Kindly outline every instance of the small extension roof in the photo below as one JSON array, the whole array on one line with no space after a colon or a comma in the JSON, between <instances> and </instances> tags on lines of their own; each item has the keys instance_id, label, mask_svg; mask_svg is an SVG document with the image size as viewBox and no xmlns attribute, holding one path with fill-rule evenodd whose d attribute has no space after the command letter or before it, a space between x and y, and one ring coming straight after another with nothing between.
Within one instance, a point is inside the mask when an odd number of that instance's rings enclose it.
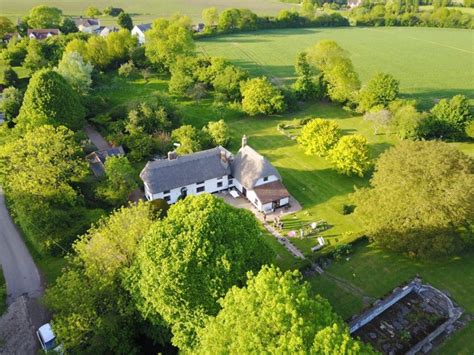
<instances>
[{"instance_id":1,"label":"small extension roof","mask_svg":"<svg viewBox=\"0 0 474 355\"><path fill-rule=\"evenodd\" d=\"M281 181L281 177L276 168L265 158L248 145L244 145L237 153L232 164L232 174L246 189L253 189L258 180L265 177L273 175L277 176Z\"/></svg>"}]
</instances>

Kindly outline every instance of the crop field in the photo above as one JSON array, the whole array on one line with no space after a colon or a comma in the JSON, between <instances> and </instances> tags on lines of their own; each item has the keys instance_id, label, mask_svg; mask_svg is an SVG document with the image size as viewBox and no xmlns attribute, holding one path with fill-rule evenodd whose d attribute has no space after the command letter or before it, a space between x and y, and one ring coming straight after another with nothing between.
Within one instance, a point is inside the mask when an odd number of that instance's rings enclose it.
<instances>
[{"instance_id":1,"label":"crop field","mask_svg":"<svg viewBox=\"0 0 474 355\"><path fill-rule=\"evenodd\" d=\"M77 0L24 0L18 1L10 0L2 0L0 6L0 14L14 18L26 15L32 7L42 4L61 8L66 15L82 15L88 6L93 6L102 9L108 6L120 7L131 14L135 23L149 22L158 17L168 17L178 12L189 16L195 21L200 20L202 9L209 7L214 6L221 10L228 7L248 8L259 14L270 15L275 15L282 9L287 9L295 6L295 4L288 4L282 3L277 0L260 0L256 1L250 0L136 0L132 1L124 0L116 0L112 1L108 0L87 1ZM106 17L103 21L104 24L111 24L116 22L114 18Z\"/></svg>"},{"instance_id":2,"label":"crop field","mask_svg":"<svg viewBox=\"0 0 474 355\"><path fill-rule=\"evenodd\" d=\"M452 96L459 93L467 96L474 101L474 38L472 30L427 28L380 27L370 28L297 29L264 31L211 38L199 41L198 48L205 54L224 57L248 70L254 75L264 75L274 78L275 83L289 83L294 77L294 65L297 54L309 48L322 39L332 39L348 51L363 84L376 72L388 72L401 81L401 90L405 97L419 99L423 107L431 107L436 99Z\"/></svg>"}]
</instances>

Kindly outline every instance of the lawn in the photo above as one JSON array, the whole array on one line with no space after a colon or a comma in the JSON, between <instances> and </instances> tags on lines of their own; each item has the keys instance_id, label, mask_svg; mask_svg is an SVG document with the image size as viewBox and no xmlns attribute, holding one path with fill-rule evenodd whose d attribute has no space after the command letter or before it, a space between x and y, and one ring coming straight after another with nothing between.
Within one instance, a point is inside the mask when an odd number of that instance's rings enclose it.
<instances>
[{"instance_id":1,"label":"lawn","mask_svg":"<svg viewBox=\"0 0 474 355\"><path fill-rule=\"evenodd\" d=\"M349 177L338 174L330 163L322 158L306 156L296 143L282 134L277 130L277 123L289 123L302 118L320 117L333 120L338 123L344 134L361 134L368 139L371 154L374 159L386 149L398 142L398 138L390 131L375 135L371 124L363 120L361 116L343 110L340 106L328 103L316 103L308 105L298 112L269 117L249 118L236 110L213 107L211 97L198 102L184 99L171 98L176 106L184 124L191 124L200 128L210 121L222 118L229 124L231 136L230 150L235 152L239 149L242 135L246 134L249 138L249 144L271 161L279 171L288 190L303 205L303 210L290 217L285 218L285 232L299 229L305 223L323 220L334 226L323 234L331 247L338 244L350 242L361 235L364 229L362 222L353 215L343 215L342 210L343 204L350 204L350 195L356 187L367 186L369 178ZM167 89L166 78L154 77L147 83L140 79L128 81L109 74L98 93L111 99L112 106L125 104L139 100L149 100L157 93ZM316 239L310 238L301 240L296 238L291 241L307 255L312 255L310 248L316 244ZM459 149L474 156L473 144L465 143L451 143Z\"/></svg>"},{"instance_id":2,"label":"lawn","mask_svg":"<svg viewBox=\"0 0 474 355\"><path fill-rule=\"evenodd\" d=\"M276 83L288 83L294 79L294 65L297 54L309 48L322 39L331 39L336 41L349 53L362 82L366 82L375 72L388 72L401 81L401 91L405 97L418 99L424 108L432 106L435 100L461 93L474 100L474 44L471 30L456 29L389 27L371 28L292 29L263 31L225 36L200 40L197 44L198 50L208 55L224 57L248 70L254 75L264 75L274 78Z\"/></svg>"},{"instance_id":3,"label":"lawn","mask_svg":"<svg viewBox=\"0 0 474 355\"><path fill-rule=\"evenodd\" d=\"M124 0L115 0L112 2L108 0L87 1L77 0L60 1L56 0L24 0L20 1L8 0L2 0L1 5L1 14L14 19L26 15L32 7L39 5L45 5L58 7L62 9L64 14L77 16L84 15L85 10L90 6L98 7L101 10L108 6L120 7L132 14L135 23L149 22L158 17L168 17L178 12L189 16L195 21L201 21L201 13L204 8L215 6L220 10L233 7L242 8L248 8L259 14L266 15L275 15L282 9L289 9L296 5L282 3L277 0L261 0L257 1L249 0L159 0L152 1L146 0L136 0L132 1ZM107 17L103 19L103 24L111 24L115 23L115 19Z\"/></svg>"},{"instance_id":4,"label":"lawn","mask_svg":"<svg viewBox=\"0 0 474 355\"><path fill-rule=\"evenodd\" d=\"M378 298L382 297L393 290L397 286L412 279L418 274L426 282L442 290L448 291L453 299L469 313L474 313L474 257L472 253L446 259L440 259L435 262L423 262L407 258L397 254L384 251L372 245L360 244L356 248L349 261L342 261L334 263L327 271L347 281L364 292L369 297ZM318 275L311 278L310 282L315 292L320 293L329 300L337 312L343 316L355 314L361 311L363 305L361 297L340 289L337 285ZM457 333L439 350L439 354L472 354L474 350L474 340L472 336L474 328L474 323L471 322L468 327Z\"/></svg>"}]
</instances>

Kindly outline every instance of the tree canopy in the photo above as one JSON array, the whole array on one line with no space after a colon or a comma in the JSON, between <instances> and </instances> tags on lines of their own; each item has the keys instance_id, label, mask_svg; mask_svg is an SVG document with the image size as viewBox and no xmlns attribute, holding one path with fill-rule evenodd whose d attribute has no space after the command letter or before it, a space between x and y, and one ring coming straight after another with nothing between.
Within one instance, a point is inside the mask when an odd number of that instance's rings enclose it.
<instances>
[{"instance_id":1,"label":"tree canopy","mask_svg":"<svg viewBox=\"0 0 474 355\"><path fill-rule=\"evenodd\" d=\"M328 153L337 142L341 136L341 132L336 122L317 118L310 121L302 128L300 136L297 138L297 142L302 146L306 154L311 155L324 156L328 154Z\"/></svg>"},{"instance_id":2,"label":"tree canopy","mask_svg":"<svg viewBox=\"0 0 474 355\"><path fill-rule=\"evenodd\" d=\"M318 295L313 298L308 283L302 283L301 274L297 271L284 273L274 266L264 266L256 276L249 271L246 286L240 288L234 285L219 302L222 308L215 317L210 317L203 328L198 331L199 342L194 352L201 354L218 353L235 354L264 353L336 353L373 354L371 347L350 338L347 327L333 311L328 301Z\"/></svg>"},{"instance_id":3,"label":"tree canopy","mask_svg":"<svg viewBox=\"0 0 474 355\"><path fill-rule=\"evenodd\" d=\"M260 114L264 115L268 115L276 113L283 112L285 108L285 103L284 98L280 91L271 84L266 77L262 77L258 78L250 79L249 80L241 84L242 104L243 111L252 116Z\"/></svg>"},{"instance_id":4,"label":"tree canopy","mask_svg":"<svg viewBox=\"0 0 474 355\"><path fill-rule=\"evenodd\" d=\"M472 114L471 116L469 101L465 95L456 95L449 100L445 99L441 99L431 110L431 115L427 129L428 130L427 135L433 137L444 137L460 136L464 135L465 129L468 124L472 119Z\"/></svg>"},{"instance_id":5,"label":"tree canopy","mask_svg":"<svg viewBox=\"0 0 474 355\"><path fill-rule=\"evenodd\" d=\"M68 266L53 286L46 291L46 305L54 312L52 325L58 340L68 353L140 353L141 343L145 336L155 333L154 341L168 340L168 332L161 328L150 331L151 326L146 324L136 309L132 297L124 286L129 282L129 270L135 259L139 243L152 224L152 214L149 204L140 203L114 211L110 216L101 220L74 244L74 252L69 258Z\"/></svg>"},{"instance_id":6,"label":"tree canopy","mask_svg":"<svg viewBox=\"0 0 474 355\"><path fill-rule=\"evenodd\" d=\"M91 74L92 76L93 67L90 63L86 63L78 52L65 52L62 58L57 67L57 71L69 84L76 92L82 95L88 93L92 83Z\"/></svg>"},{"instance_id":7,"label":"tree canopy","mask_svg":"<svg viewBox=\"0 0 474 355\"><path fill-rule=\"evenodd\" d=\"M20 110L22 104L23 98L23 94L24 94L21 90L14 87L8 87L4 89L3 94L2 100L0 105L0 109L4 114L6 120L12 122L17 116Z\"/></svg>"},{"instance_id":8,"label":"tree canopy","mask_svg":"<svg viewBox=\"0 0 474 355\"><path fill-rule=\"evenodd\" d=\"M336 169L341 173L347 175L357 175L362 177L369 168L370 166L370 161L367 142L366 138L360 135L348 135L341 137L329 153L331 161L336 165Z\"/></svg>"},{"instance_id":9,"label":"tree canopy","mask_svg":"<svg viewBox=\"0 0 474 355\"><path fill-rule=\"evenodd\" d=\"M7 174L6 182L7 188L18 194L31 194L37 196L60 201L73 201L76 197L76 191L71 185L71 181L76 181L85 175L86 166L82 156L82 151L75 139L73 132L63 126L55 127L46 125L28 131L23 137L3 146L0 155L3 172Z\"/></svg>"},{"instance_id":10,"label":"tree canopy","mask_svg":"<svg viewBox=\"0 0 474 355\"><path fill-rule=\"evenodd\" d=\"M4 16L0 16L0 38L3 38L7 33L11 33L15 31L15 27L13 23L8 17Z\"/></svg>"},{"instance_id":11,"label":"tree canopy","mask_svg":"<svg viewBox=\"0 0 474 355\"><path fill-rule=\"evenodd\" d=\"M200 143L201 137L200 132L194 127L190 125L184 125L172 131L171 137L174 141L179 144L176 150L178 154L184 155L185 154L189 154L201 150L201 141Z\"/></svg>"},{"instance_id":12,"label":"tree canopy","mask_svg":"<svg viewBox=\"0 0 474 355\"><path fill-rule=\"evenodd\" d=\"M118 17L117 20L118 25L121 27L130 31L134 28L133 23L131 16L127 13L123 12L121 12Z\"/></svg>"},{"instance_id":13,"label":"tree canopy","mask_svg":"<svg viewBox=\"0 0 474 355\"><path fill-rule=\"evenodd\" d=\"M216 300L224 296L230 287L244 280L246 272L250 270L258 270L262 264L272 261L273 253L263 240L258 224L251 212L231 207L222 200L209 194L202 194L195 196L189 196L175 204L169 209L167 217L156 222L141 243L137 259L138 297L143 299L141 307L142 313L151 320L160 323L163 318L171 327L173 335L172 343L183 350L192 348L195 342L196 330L201 327L208 316L217 314L219 307Z\"/></svg>"},{"instance_id":14,"label":"tree canopy","mask_svg":"<svg viewBox=\"0 0 474 355\"><path fill-rule=\"evenodd\" d=\"M73 91L71 87L63 77L55 71L51 69L44 69L34 74L29 83L20 111L17 122L20 127L28 129L48 124L55 126L63 125L73 130L77 130L83 127L84 123L85 111L80 101L77 93Z\"/></svg>"},{"instance_id":15,"label":"tree canopy","mask_svg":"<svg viewBox=\"0 0 474 355\"><path fill-rule=\"evenodd\" d=\"M361 112L365 112L376 106L387 107L389 103L393 101L398 97L399 91L399 81L389 74L377 73L361 90L359 94L359 105L358 110Z\"/></svg>"},{"instance_id":16,"label":"tree canopy","mask_svg":"<svg viewBox=\"0 0 474 355\"><path fill-rule=\"evenodd\" d=\"M184 17L171 20L163 19L158 19L154 21L151 29L146 34L146 40L145 53L150 62L156 65L169 68L174 61L179 56L185 56L191 54L195 47L191 32L188 28L189 24L189 19Z\"/></svg>"},{"instance_id":17,"label":"tree canopy","mask_svg":"<svg viewBox=\"0 0 474 355\"><path fill-rule=\"evenodd\" d=\"M368 235L388 248L424 257L450 254L462 247L468 226L474 213L474 160L456 149L442 142L436 141L404 141L382 154L376 163L375 171L368 188L360 190L355 195L357 204L356 213L366 221Z\"/></svg>"},{"instance_id":18,"label":"tree canopy","mask_svg":"<svg viewBox=\"0 0 474 355\"><path fill-rule=\"evenodd\" d=\"M31 9L27 18L28 26L31 28L40 28L38 29L47 28L59 28L61 22L62 14L62 10L55 7L51 7L43 5L39 5Z\"/></svg>"},{"instance_id":19,"label":"tree canopy","mask_svg":"<svg viewBox=\"0 0 474 355\"><path fill-rule=\"evenodd\" d=\"M136 189L138 185L134 177L135 171L126 156L116 156L114 157L108 157L105 163L105 180L99 189L99 195L103 196L106 201L113 205L120 205L125 203L132 191Z\"/></svg>"},{"instance_id":20,"label":"tree canopy","mask_svg":"<svg viewBox=\"0 0 474 355\"><path fill-rule=\"evenodd\" d=\"M313 65L322 75L324 80L327 84L327 94L331 100L342 103L355 101L355 94L360 87L360 81L347 52L340 47L335 41L329 40L320 40L314 47L309 50L307 55L309 63Z\"/></svg>"}]
</instances>

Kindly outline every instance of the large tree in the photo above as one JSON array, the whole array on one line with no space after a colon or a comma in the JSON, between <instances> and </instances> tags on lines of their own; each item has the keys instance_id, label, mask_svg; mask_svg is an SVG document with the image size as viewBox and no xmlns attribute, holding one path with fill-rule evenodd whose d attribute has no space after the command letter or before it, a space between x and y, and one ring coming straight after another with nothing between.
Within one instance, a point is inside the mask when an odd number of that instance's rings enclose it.
<instances>
[{"instance_id":1,"label":"large tree","mask_svg":"<svg viewBox=\"0 0 474 355\"><path fill-rule=\"evenodd\" d=\"M285 103L284 98L280 91L274 87L266 77L261 77L259 78L249 79L249 80L241 84L242 108L246 113L252 116L261 114L262 115L268 115L285 111Z\"/></svg>"},{"instance_id":2,"label":"large tree","mask_svg":"<svg viewBox=\"0 0 474 355\"><path fill-rule=\"evenodd\" d=\"M144 352L140 345L146 336L156 334L155 340L166 340L168 336L167 331L148 324L144 321L134 305L134 301L124 285L134 281L129 278L129 271L135 259L139 243L152 224L152 212L148 204L140 203L139 204L117 210L108 217L101 220L76 242L73 249L74 253L70 256L68 265L53 287L49 288L46 293L46 303L49 309L54 312L52 324L58 340L68 353L112 353L127 354Z\"/></svg>"},{"instance_id":3,"label":"large tree","mask_svg":"<svg viewBox=\"0 0 474 355\"><path fill-rule=\"evenodd\" d=\"M314 73L312 67L309 65L306 52L298 53L297 61L295 66L295 70L297 77L295 82L292 87L298 99L303 100L308 100L317 98L320 94L320 90L314 78Z\"/></svg>"},{"instance_id":4,"label":"large tree","mask_svg":"<svg viewBox=\"0 0 474 355\"><path fill-rule=\"evenodd\" d=\"M189 196L171 207L166 218L155 223L150 232L143 240L137 257L138 297L143 300L141 306L142 313L150 319L159 323L164 319L171 327L173 335L172 343L185 351L194 345L197 329L201 327L208 316L217 314L219 307L217 300L225 295L229 288L245 279L246 272L250 270L258 270L262 265L271 261L273 254L262 237L257 221L251 212L229 206L223 200L208 194Z\"/></svg>"},{"instance_id":5,"label":"large tree","mask_svg":"<svg viewBox=\"0 0 474 355\"><path fill-rule=\"evenodd\" d=\"M4 88L2 100L0 104L0 110L4 113L6 121L12 121L18 114L20 110L22 104L24 92L23 91L14 87L9 87L5 89Z\"/></svg>"},{"instance_id":6,"label":"large tree","mask_svg":"<svg viewBox=\"0 0 474 355\"><path fill-rule=\"evenodd\" d=\"M85 111L80 101L77 93L73 91L71 87L63 77L55 71L50 69L44 69L34 74L29 83L17 121L18 125L23 128L28 129L46 124L50 124L56 126L63 125L73 130L77 130L83 127L84 121Z\"/></svg>"},{"instance_id":7,"label":"large tree","mask_svg":"<svg viewBox=\"0 0 474 355\"><path fill-rule=\"evenodd\" d=\"M348 135L342 137L335 145L332 149L329 154L331 161L336 165L336 169L342 174L349 175L357 175L362 177L364 174L370 167L370 160L367 142L366 138L360 135Z\"/></svg>"},{"instance_id":8,"label":"large tree","mask_svg":"<svg viewBox=\"0 0 474 355\"><path fill-rule=\"evenodd\" d=\"M468 233L474 212L474 160L463 153L445 143L437 141L403 141L380 156L376 164L375 171L370 183L370 187L359 191L355 195L357 204L356 213L366 221L367 233L385 247L419 256L443 255L451 253L462 247L465 238L473 239Z\"/></svg>"},{"instance_id":9,"label":"large tree","mask_svg":"<svg viewBox=\"0 0 474 355\"><path fill-rule=\"evenodd\" d=\"M235 286L229 290L224 298L219 301L222 308L216 316L210 318L198 333L199 344L194 351L200 354L240 354L261 353L290 354L303 353L374 354L373 350L368 346L350 338L348 329L333 311L328 301L318 295L313 298L308 283L302 283L301 274L297 271L283 273L276 267L264 266L257 275L249 272L246 286L240 288Z\"/></svg>"},{"instance_id":10,"label":"large tree","mask_svg":"<svg viewBox=\"0 0 474 355\"><path fill-rule=\"evenodd\" d=\"M6 35L4 34L15 32L15 27L13 23L8 17L4 16L0 16L0 38L2 38Z\"/></svg>"},{"instance_id":11,"label":"large tree","mask_svg":"<svg viewBox=\"0 0 474 355\"><path fill-rule=\"evenodd\" d=\"M399 81L389 74L377 73L361 90L359 94L359 105L358 109L360 112L364 112L368 111L376 106L388 107L389 103L395 100L399 93Z\"/></svg>"},{"instance_id":12,"label":"large tree","mask_svg":"<svg viewBox=\"0 0 474 355\"><path fill-rule=\"evenodd\" d=\"M430 111L431 115L427 128L427 134L432 137L461 136L463 135L466 127L472 119L472 115L470 109L469 101L465 95L456 95L449 100L445 99L440 100Z\"/></svg>"},{"instance_id":13,"label":"large tree","mask_svg":"<svg viewBox=\"0 0 474 355\"><path fill-rule=\"evenodd\" d=\"M171 136L175 143L179 144L178 148L176 149L177 153L183 155L192 153L201 150L201 136L199 131L194 127L190 125L184 125L172 131Z\"/></svg>"},{"instance_id":14,"label":"large tree","mask_svg":"<svg viewBox=\"0 0 474 355\"><path fill-rule=\"evenodd\" d=\"M168 68L170 67L178 56L184 56L192 54L195 47L191 32L186 19L180 18L173 21L165 19L158 19L154 21L151 29L146 34L146 55L150 62L156 65Z\"/></svg>"},{"instance_id":15,"label":"large tree","mask_svg":"<svg viewBox=\"0 0 474 355\"><path fill-rule=\"evenodd\" d=\"M0 152L0 172L3 176L2 183L4 187L8 192L14 217L16 221L35 246L43 252L63 251L77 235L84 232L84 228L97 218L101 210L85 209L83 199L77 190L77 184L86 173L87 166L83 158L83 153L72 132L64 127L41 126L28 132L23 136L1 147Z\"/></svg>"},{"instance_id":16,"label":"large tree","mask_svg":"<svg viewBox=\"0 0 474 355\"><path fill-rule=\"evenodd\" d=\"M76 190L71 186L72 182L77 181L85 174L86 168L85 162L82 158L82 151L75 139L73 132L62 126L56 128L48 124L29 131L23 137L4 146L0 153L2 164L3 173L6 173L6 185L8 189L18 194L29 194L49 199L54 199L60 201L74 201L76 197Z\"/></svg>"},{"instance_id":17,"label":"large tree","mask_svg":"<svg viewBox=\"0 0 474 355\"><path fill-rule=\"evenodd\" d=\"M131 16L127 13L123 12L118 16L117 21L118 25L122 28L126 29L130 31L134 28L133 23Z\"/></svg>"},{"instance_id":18,"label":"large tree","mask_svg":"<svg viewBox=\"0 0 474 355\"><path fill-rule=\"evenodd\" d=\"M310 121L302 128L300 136L297 138L297 142L302 146L306 154L310 155L325 156L339 140L341 136L341 132L336 122L317 118Z\"/></svg>"},{"instance_id":19,"label":"large tree","mask_svg":"<svg viewBox=\"0 0 474 355\"><path fill-rule=\"evenodd\" d=\"M215 7L209 7L211 8L206 8L202 10L201 16L203 20L206 27L205 30L207 31L211 31L213 27L217 25L219 18L218 9Z\"/></svg>"},{"instance_id":20,"label":"large tree","mask_svg":"<svg viewBox=\"0 0 474 355\"><path fill-rule=\"evenodd\" d=\"M328 96L334 101L343 103L355 101L355 94L360 87L360 81L347 52L338 45L335 41L329 40L320 40L314 47L309 50L307 55L309 63L313 65L316 71L320 72L327 85Z\"/></svg>"},{"instance_id":21,"label":"large tree","mask_svg":"<svg viewBox=\"0 0 474 355\"><path fill-rule=\"evenodd\" d=\"M130 163L127 157L122 156L120 157L109 157L105 163L105 180L99 189L99 194L108 202L113 205L119 205L126 202L131 192L138 187L134 177L135 171L133 167Z\"/></svg>"},{"instance_id":22,"label":"large tree","mask_svg":"<svg viewBox=\"0 0 474 355\"><path fill-rule=\"evenodd\" d=\"M93 66L89 63L84 62L82 56L77 52L65 52L63 55L62 60L60 61L56 70L69 84L77 93L82 95L87 94L91 86L92 82L92 77Z\"/></svg>"},{"instance_id":23,"label":"large tree","mask_svg":"<svg viewBox=\"0 0 474 355\"><path fill-rule=\"evenodd\" d=\"M59 28L61 22L62 14L62 10L55 7L49 7L44 5L40 5L31 9L28 16L28 26L31 28Z\"/></svg>"}]
</instances>

